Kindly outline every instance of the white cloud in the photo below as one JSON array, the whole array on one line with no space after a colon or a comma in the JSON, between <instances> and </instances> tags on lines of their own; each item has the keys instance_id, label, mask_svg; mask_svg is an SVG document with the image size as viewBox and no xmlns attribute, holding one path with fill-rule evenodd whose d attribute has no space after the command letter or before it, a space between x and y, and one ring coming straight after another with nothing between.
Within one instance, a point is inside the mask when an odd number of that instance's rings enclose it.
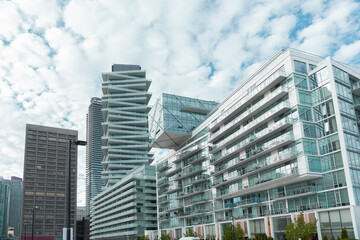
<instances>
[{"instance_id":1,"label":"white cloud","mask_svg":"<svg viewBox=\"0 0 360 240\"><path fill-rule=\"evenodd\" d=\"M0 20L2 24L0 31L0 100L2 104L1 118L5 127L0 130L0 154L5 157L0 162L1 175L8 177L12 175L22 176L23 149L25 124L30 123L78 129L80 139L85 139L85 117L91 96L101 96L101 72L109 71L112 63L125 63L140 64L147 72L147 76L153 81L150 90L153 94L152 102L163 92L220 101L281 47L290 46L323 55L334 55L336 59L350 63L359 55L359 18L356 14L359 10L359 3L355 1L323 1L319 0L297 1L288 0L260 1L212 0L190 1L174 1L156 0L148 1L118 0L100 1L72 0L60 6L56 0L15 0L0 2ZM84 203L84 182L81 176L85 174L85 148L79 148L79 205ZM302 19L306 14L306 22ZM156 156L162 156L161 151Z\"/></svg>"}]
</instances>

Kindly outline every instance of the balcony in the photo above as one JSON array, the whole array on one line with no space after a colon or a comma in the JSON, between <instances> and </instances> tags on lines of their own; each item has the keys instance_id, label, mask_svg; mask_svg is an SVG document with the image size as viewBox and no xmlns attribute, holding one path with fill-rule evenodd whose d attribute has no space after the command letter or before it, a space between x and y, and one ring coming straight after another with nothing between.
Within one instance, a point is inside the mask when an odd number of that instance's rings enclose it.
<instances>
[{"instance_id":1,"label":"balcony","mask_svg":"<svg viewBox=\"0 0 360 240\"><path fill-rule=\"evenodd\" d=\"M255 143L259 141L270 134L274 134L292 125L294 121L294 119L290 118L284 118L271 126L253 135L249 138L249 141ZM238 131L232 134L215 145L212 149L212 153L214 153L218 151L249 133L246 129L244 133L244 129L239 129ZM254 123L251 123L246 126L243 128L247 128L249 130L253 130L254 126L258 125Z\"/></svg>"},{"instance_id":2,"label":"balcony","mask_svg":"<svg viewBox=\"0 0 360 240\"><path fill-rule=\"evenodd\" d=\"M181 166L178 167L178 166L174 164L172 167L170 167L164 175L166 177L168 177L182 170Z\"/></svg>"},{"instance_id":3,"label":"balcony","mask_svg":"<svg viewBox=\"0 0 360 240\"><path fill-rule=\"evenodd\" d=\"M185 150L178 154L176 156L173 162L175 163L180 161L184 159L194 153L196 153L196 152L201 150L200 146L198 145L194 145L196 146L190 147L190 148Z\"/></svg>"},{"instance_id":4,"label":"balcony","mask_svg":"<svg viewBox=\"0 0 360 240\"><path fill-rule=\"evenodd\" d=\"M184 215L185 216L189 217L190 216L201 215L205 213L213 211L213 209L211 208L209 209L198 209L192 210L193 209L188 210L185 210Z\"/></svg>"},{"instance_id":5,"label":"balcony","mask_svg":"<svg viewBox=\"0 0 360 240\"><path fill-rule=\"evenodd\" d=\"M250 168L246 168L243 170L238 172L237 174L227 178L228 179L219 179L213 182L213 186L218 187L225 185L238 180L242 178L246 177L252 174L266 170L284 162L290 161L295 159L303 153L304 152L294 151L285 151L287 152L282 152L278 157L274 158L273 157L269 163L265 163L262 165L260 164ZM245 159L241 161L236 160L235 162L231 161L231 166L220 171L220 173L222 173L230 170L239 166L247 162L249 162ZM219 175L219 172L217 172L216 175Z\"/></svg>"},{"instance_id":6,"label":"balcony","mask_svg":"<svg viewBox=\"0 0 360 240\"><path fill-rule=\"evenodd\" d=\"M160 188L161 187L165 187L163 186L169 185L169 181L168 178L165 178L157 182L157 186Z\"/></svg>"},{"instance_id":7,"label":"balcony","mask_svg":"<svg viewBox=\"0 0 360 240\"><path fill-rule=\"evenodd\" d=\"M244 127L240 129L243 134L241 135L243 135L254 129L257 125L264 123L270 119L272 119L286 111L290 109L289 103L287 102L281 102L271 109L255 119L250 123ZM209 142L213 142L219 138L224 135L231 129L233 129L233 127L237 126L251 113L247 111L242 114L236 118L234 119L226 125L220 128L220 130L210 136Z\"/></svg>"},{"instance_id":8,"label":"balcony","mask_svg":"<svg viewBox=\"0 0 360 240\"><path fill-rule=\"evenodd\" d=\"M190 201L190 205L189 203L188 206L191 205L195 205L207 202L212 200L214 198L210 197L201 197L203 198L194 199Z\"/></svg>"},{"instance_id":9,"label":"balcony","mask_svg":"<svg viewBox=\"0 0 360 240\"><path fill-rule=\"evenodd\" d=\"M225 112L209 125L209 130L211 131L225 121L225 120L230 118L236 110L240 110L244 107L246 102L250 102L264 93L269 90L274 86L282 81L286 78L286 74L283 68L280 68L267 78L259 85L256 88L247 90L247 94L240 100L235 104L225 111Z\"/></svg>"},{"instance_id":10,"label":"balcony","mask_svg":"<svg viewBox=\"0 0 360 240\"><path fill-rule=\"evenodd\" d=\"M232 209L234 208L246 206L260 204L268 201L267 199L255 198L251 198L249 199L245 199L241 201L234 203L225 204L225 206L218 206L217 205L216 210L219 211L226 209Z\"/></svg>"},{"instance_id":11,"label":"balcony","mask_svg":"<svg viewBox=\"0 0 360 240\"><path fill-rule=\"evenodd\" d=\"M193 175L201 172L205 170L202 166L190 166L192 167L188 167L184 169L183 169L181 173L179 173L175 179L177 181L187 177L189 177Z\"/></svg>"},{"instance_id":12,"label":"balcony","mask_svg":"<svg viewBox=\"0 0 360 240\"><path fill-rule=\"evenodd\" d=\"M169 194L177 191L182 189L182 185L181 184L177 184L173 182L172 182L170 186L165 190L167 191L164 191L164 194Z\"/></svg>"},{"instance_id":13,"label":"balcony","mask_svg":"<svg viewBox=\"0 0 360 240\"><path fill-rule=\"evenodd\" d=\"M169 168L169 166L167 161L165 161L157 165L157 170L158 172L164 170L165 170Z\"/></svg>"},{"instance_id":14,"label":"balcony","mask_svg":"<svg viewBox=\"0 0 360 240\"><path fill-rule=\"evenodd\" d=\"M275 138L252 150L251 152L247 153L247 156L241 156L239 157L243 159L247 158L247 160L254 159L269 152L270 152L275 149L288 144L294 141L294 137L291 131L286 133L281 135ZM213 159L209 160L212 165L216 165L224 160L229 157L245 149L248 145L258 141L254 136L253 138L249 138L245 140L226 150L223 154L219 154L218 156Z\"/></svg>"},{"instance_id":15,"label":"balcony","mask_svg":"<svg viewBox=\"0 0 360 240\"><path fill-rule=\"evenodd\" d=\"M203 192L212 189L209 187L200 187L196 188L192 188L188 190L185 190L181 193L180 193L178 198L183 198L192 196Z\"/></svg>"}]
</instances>

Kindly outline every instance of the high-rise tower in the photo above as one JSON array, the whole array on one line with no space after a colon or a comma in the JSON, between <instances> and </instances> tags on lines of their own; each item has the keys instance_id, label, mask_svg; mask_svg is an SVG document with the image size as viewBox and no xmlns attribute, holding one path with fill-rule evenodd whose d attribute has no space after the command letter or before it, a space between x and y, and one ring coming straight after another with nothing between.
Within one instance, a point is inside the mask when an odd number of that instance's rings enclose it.
<instances>
[{"instance_id":1,"label":"high-rise tower","mask_svg":"<svg viewBox=\"0 0 360 240\"><path fill-rule=\"evenodd\" d=\"M149 109L147 105L151 96L148 92L151 81L146 79L146 73L137 65L113 65L111 73L103 73L102 99L103 107L102 111L104 120L103 124L104 135L102 139L104 156L102 178L106 186L91 202L90 239L115 240L139 239L147 230L156 230L156 174L154 166L148 165L153 158L149 151L148 122L147 114Z\"/></svg>"},{"instance_id":2,"label":"high-rise tower","mask_svg":"<svg viewBox=\"0 0 360 240\"><path fill-rule=\"evenodd\" d=\"M147 163L151 162L152 156L148 153L149 149L148 125L147 114L149 109L147 105L150 99L151 95L148 91L151 81L146 78L146 72L141 70L141 67L137 65L124 65L116 64L112 66L112 72L102 74L103 80L102 88L103 94L102 100L103 108L102 110L104 122L102 123L104 134L102 139L104 159L102 163L104 170L101 175L106 187L113 185L124 177L129 170Z\"/></svg>"},{"instance_id":3,"label":"high-rise tower","mask_svg":"<svg viewBox=\"0 0 360 240\"><path fill-rule=\"evenodd\" d=\"M34 219L34 239L42 239L51 237L56 240L62 239L63 233L63 229L67 224L67 218L66 214L68 203L67 198L68 194L67 181L69 172L68 167L68 150L69 140L77 140L78 132L73 130L27 124L26 129L23 187L22 214L22 236L26 236L30 237L32 230L32 219ZM71 198L71 224L74 231L74 235L76 238L76 202L77 196L76 192L77 186L77 147L71 149L71 179L72 177L71 186L72 191Z\"/></svg>"},{"instance_id":4,"label":"high-rise tower","mask_svg":"<svg viewBox=\"0 0 360 240\"><path fill-rule=\"evenodd\" d=\"M102 166L101 163L103 159L103 154L101 148L102 144L101 139L103 132L101 124L103 121L103 117L101 112L102 106L101 98L95 97L91 99L91 103L88 109L87 120L87 143L86 168L86 214L89 215L90 213L90 202L95 196L101 192L101 189L104 185L101 179Z\"/></svg>"},{"instance_id":5,"label":"high-rise tower","mask_svg":"<svg viewBox=\"0 0 360 240\"><path fill-rule=\"evenodd\" d=\"M14 176L12 176L11 179L10 199L9 220L9 227L13 227L14 229L14 235L16 236L20 236L20 232L21 214L22 194L22 190L23 186L22 183L22 179Z\"/></svg>"}]
</instances>

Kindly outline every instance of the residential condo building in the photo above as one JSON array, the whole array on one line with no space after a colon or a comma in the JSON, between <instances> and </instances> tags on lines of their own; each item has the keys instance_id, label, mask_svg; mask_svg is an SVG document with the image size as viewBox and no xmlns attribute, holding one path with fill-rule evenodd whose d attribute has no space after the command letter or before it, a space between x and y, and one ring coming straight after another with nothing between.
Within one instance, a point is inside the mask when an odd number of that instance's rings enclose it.
<instances>
[{"instance_id":1,"label":"residential condo building","mask_svg":"<svg viewBox=\"0 0 360 240\"><path fill-rule=\"evenodd\" d=\"M144 230L156 230L156 187L155 168L149 165L153 159L153 154L149 153L148 118L148 103L151 95L148 91L151 81L146 78L146 72L137 65L130 65L114 64L111 73L103 73L102 98L103 127L102 148L104 156L102 163L103 168L102 177L106 187L91 201L90 216L90 239L120 239L137 239L144 234Z\"/></svg>"},{"instance_id":2,"label":"residential condo building","mask_svg":"<svg viewBox=\"0 0 360 240\"><path fill-rule=\"evenodd\" d=\"M103 154L101 149L102 143L101 137L103 136L102 124L103 120L102 111L101 113L102 105L101 98L95 97L91 99L91 103L88 109L87 120L87 130L86 141L87 139L86 154L86 215L89 216L90 214L90 202L95 196L101 192L101 188L105 186L101 178L101 173L103 169L101 163L103 159Z\"/></svg>"},{"instance_id":3,"label":"residential condo building","mask_svg":"<svg viewBox=\"0 0 360 240\"><path fill-rule=\"evenodd\" d=\"M49 127L39 125L27 124L26 128L24 166L23 185L22 215L21 219L22 234L23 238L29 239L34 231L34 239L58 240L63 239L63 228L67 226L68 182L68 177L69 171L68 167L69 145L69 140L77 140L78 134L77 130L71 130L59 128ZM71 226L74 230L74 238L76 238L76 229L77 175L77 149L74 145L71 150L71 190Z\"/></svg>"},{"instance_id":4,"label":"residential condo building","mask_svg":"<svg viewBox=\"0 0 360 240\"><path fill-rule=\"evenodd\" d=\"M146 78L146 72L142 70L139 65L130 65L114 64L112 67L112 72L102 74L103 81L102 86L103 95L102 96L102 102L103 106L102 110L104 122L102 124L104 134L102 138L102 148L104 156L102 164L104 169L102 173L102 178L106 187L112 186L118 181L125 177L128 171L134 168L151 162L153 158L149 153L148 132L148 125L147 114L149 110L148 103L150 99L151 95L148 91L151 81Z\"/></svg>"},{"instance_id":5,"label":"residential condo building","mask_svg":"<svg viewBox=\"0 0 360 240\"><path fill-rule=\"evenodd\" d=\"M176 143L175 150L157 164L158 225L159 233L169 233L172 238L181 238L188 228L192 228L200 237L222 239L222 230L225 225L234 222L242 227L247 237L266 234L276 240L283 239L286 225L294 221L302 211L306 222L317 220L317 231L319 240L325 235L329 238L340 236L342 228L346 228L350 238L360 238L360 144L359 140L360 108L360 69L336 61L329 57L323 58L293 49L281 50L230 94L206 116L205 120L180 142ZM154 136L152 146L174 149L173 142L168 143L163 141L162 135L172 136L172 131ZM156 113L166 110L151 111L150 119L156 119ZM185 120L175 117L179 123ZM152 133L158 130L148 129Z\"/></svg>"}]
</instances>

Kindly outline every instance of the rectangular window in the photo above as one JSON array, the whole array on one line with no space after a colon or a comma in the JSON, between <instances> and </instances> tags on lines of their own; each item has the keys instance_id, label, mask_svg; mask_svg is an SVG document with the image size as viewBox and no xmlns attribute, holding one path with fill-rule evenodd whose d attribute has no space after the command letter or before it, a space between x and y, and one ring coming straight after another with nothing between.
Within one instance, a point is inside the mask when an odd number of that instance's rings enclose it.
<instances>
[{"instance_id":1,"label":"rectangular window","mask_svg":"<svg viewBox=\"0 0 360 240\"><path fill-rule=\"evenodd\" d=\"M300 119L306 121L313 121L312 118L312 114L311 109L310 107L300 106L299 104L298 108L299 114Z\"/></svg>"},{"instance_id":2,"label":"rectangular window","mask_svg":"<svg viewBox=\"0 0 360 240\"><path fill-rule=\"evenodd\" d=\"M299 96L299 101L300 103L305 105L312 106L312 104L311 93L306 91L298 90Z\"/></svg>"},{"instance_id":3,"label":"rectangular window","mask_svg":"<svg viewBox=\"0 0 360 240\"><path fill-rule=\"evenodd\" d=\"M321 155L322 154L326 154L340 149L340 144L338 136L338 134L336 134L329 137L327 137L323 139L319 140L319 145Z\"/></svg>"},{"instance_id":4,"label":"rectangular window","mask_svg":"<svg viewBox=\"0 0 360 240\"><path fill-rule=\"evenodd\" d=\"M307 78L304 76L296 74L294 74L294 78L295 86L298 88L307 90L308 88L307 82Z\"/></svg>"},{"instance_id":5,"label":"rectangular window","mask_svg":"<svg viewBox=\"0 0 360 240\"><path fill-rule=\"evenodd\" d=\"M311 123L309 123L303 122L303 126L304 136L310 138L316 138L316 131L315 124Z\"/></svg>"},{"instance_id":6,"label":"rectangular window","mask_svg":"<svg viewBox=\"0 0 360 240\"><path fill-rule=\"evenodd\" d=\"M306 65L306 63L294 60L294 63L295 71L303 74L307 74Z\"/></svg>"},{"instance_id":7,"label":"rectangular window","mask_svg":"<svg viewBox=\"0 0 360 240\"><path fill-rule=\"evenodd\" d=\"M316 141L311 139L303 139L304 152L305 154L316 155L318 154L317 149Z\"/></svg>"}]
</instances>

